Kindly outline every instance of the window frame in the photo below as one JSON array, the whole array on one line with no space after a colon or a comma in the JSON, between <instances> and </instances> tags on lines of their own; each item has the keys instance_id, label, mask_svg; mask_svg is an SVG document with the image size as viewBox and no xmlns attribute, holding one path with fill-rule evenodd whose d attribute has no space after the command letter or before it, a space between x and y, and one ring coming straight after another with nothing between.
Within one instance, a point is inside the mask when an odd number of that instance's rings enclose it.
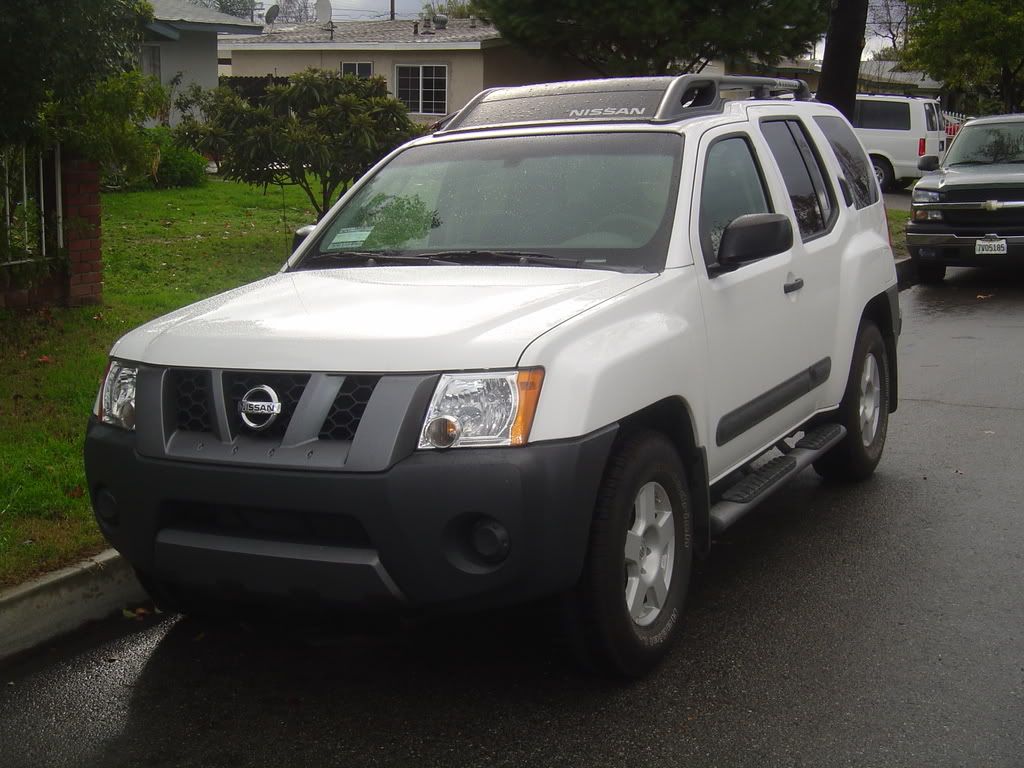
<instances>
[{"instance_id":1,"label":"window frame","mask_svg":"<svg viewBox=\"0 0 1024 768\"><path fill-rule=\"evenodd\" d=\"M368 79L373 77L375 69L373 61L342 61L340 64L340 70L342 75L345 76L345 66L356 67L356 72L352 75L361 79ZM371 69L369 75L363 76L358 74L358 68L362 66L367 66Z\"/></svg>"},{"instance_id":2,"label":"window frame","mask_svg":"<svg viewBox=\"0 0 1024 768\"><path fill-rule=\"evenodd\" d=\"M699 194L694 196L697 218L697 236L701 246L701 254L706 268L717 264L717 253L712 254L710 261L704 250L703 213L703 196L708 168L708 157L714 146L723 141L738 138L745 142L749 151L755 167L769 213L777 213L776 206L756 147L752 135L746 131L738 130L718 136L711 140L703 150L703 158L701 166L700 185ZM749 265L743 264L739 266L739 270Z\"/></svg>"},{"instance_id":3,"label":"window frame","mask_svg":"<svg viewBox=\"0 0 1024 768\"><path fill-rule=\"evenodd\" d=\"M450 113L450 95L449 91L450 77L450 66L446 63L395 63L394 68L394 94L396 99L402 101L399 91L400 74L399 70L403 68L415 68L419 70L418 110L409 109L410 114L429 116L442 116ZM439 67L444 69L444 82L445 108L443 112L423 112L423 83L424 79L423 74L424 67Z\"/></svg>"},{"instance_id":4,"label":"window frame","mask_svg":"<svg viewBox=\"0 0 1024 768\"><path fill-rule=\"evenodd\" d=\"M844 197L844 204L848 207L852 207L857 211L861 211L884 200L883 194L871 169L871 161L862 144L856 134L856 128L842 116L838 114L831 114L817 113L812 115L813 123L817 131L821 133L836 165L837 179L843 179L849 188L851 201L847 204ZM832 138L827 130L825 121L838 121L839 126L844 124L866 165L866 178L873 191L874 199L860 206L855 189L855 182L847 177L846 170L833 143Z\"/></svg>"},{"instance_id":5,"label":"window frame","mask_svg":"<svg viewBox=\"0 0 1024 768\"><path fill-rule=\"evenodd\" d=\"M759 127L766 122L797 122L810 149L810 158L805 150L794 138L794 143L804 162L812 187L816 187L814 177L807 164L812 162L817 166L823 187L822 191L815 188L816 195L823 191L829 203L830 209L828 218L822 217L824 225L823 229L807 237L801 236L801 242L807 243L828 235L832 232L839 218L839 199L834 188L832 176L822 157L813 135L806 123L798 115L772 115L759 119ZM772 156L774 163L779 164L762 129L761 134ZM779 167L783 186L790 192ZM799 233L799 225L796 221L796 233Z\"/></svg>"}]
</instances>

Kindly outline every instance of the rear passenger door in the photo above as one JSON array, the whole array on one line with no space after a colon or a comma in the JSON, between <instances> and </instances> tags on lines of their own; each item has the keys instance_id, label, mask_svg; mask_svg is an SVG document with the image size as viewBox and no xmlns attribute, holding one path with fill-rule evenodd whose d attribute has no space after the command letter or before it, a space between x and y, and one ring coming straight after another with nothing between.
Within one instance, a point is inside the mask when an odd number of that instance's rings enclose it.
<instances>
[{"instance_id":1,"label":"rear passenger door","mask_svg":"<svg viewBox=\"0 0 1024 768\"><path fill-rule=\"evenodd\" d=\"M766 447L814 412L813 397L802 388L815 353L806 345L807 317L801 306L786 289L796 276L793 249L743 265L731 272L716 273L713 268L723 232L730 222L744 214L788 211L774 173L764 173L771 158L760 134L727 126L708 131L700 138L690 230L691 246L704 276L700 284L708 346L709 433L708 460L712 481Z\"/></svg>"}]
</instances>

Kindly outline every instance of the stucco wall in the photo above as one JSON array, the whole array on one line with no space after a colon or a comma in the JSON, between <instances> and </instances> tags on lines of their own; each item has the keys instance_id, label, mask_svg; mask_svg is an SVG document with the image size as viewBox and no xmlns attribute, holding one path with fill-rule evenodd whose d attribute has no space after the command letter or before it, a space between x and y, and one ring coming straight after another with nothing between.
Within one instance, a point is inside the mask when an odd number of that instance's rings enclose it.
<instances>
[{"instance_id":1,"label":"stucco wall","mask_svg":"<svg viewBox=\"0 0 1024 768\"><path fill-rule=\"evenodd\" d=\"M235 76L291 75L310 67L339 71L342 62L372 62L375 75L385 77L393 93L396 65L446 65L448 69L448 110L453 111L460 108L483 88L483 57L481 51L345 51L335 50L313 51L291 51L241 50L236 48L232 52L231 73ZM424 120L433 120L438 116L425 116Z\"/></svg>"},{"instance_id":2,"label":"stucco wall","mask_svg":"<svg viewBox=\"0 0 1024 768\"><path fill-rule=\"evenodd\" d=\"M181 31L179 41L147 41L147 45L157 45L160 49L160 64L161 80L166 87L180 71L183 76L179 87L179 92L194 82L205 88L212 88L218 85L217 44L217 34L213 32ZM179 116L176 110L172 110L171 120L172 124L177 123Z\"/></svg>"}]
</instances>

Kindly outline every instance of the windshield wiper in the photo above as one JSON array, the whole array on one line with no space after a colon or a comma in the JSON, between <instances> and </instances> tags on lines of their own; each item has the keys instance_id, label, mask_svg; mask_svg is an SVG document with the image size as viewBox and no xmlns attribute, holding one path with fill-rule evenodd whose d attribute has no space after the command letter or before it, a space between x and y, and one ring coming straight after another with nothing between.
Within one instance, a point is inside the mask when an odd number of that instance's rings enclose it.
<instances>
[{"instance_id":1,"label":"windshield wiper","mask_svg":"<svg viewBox=\"0 0 1024 768\"><path fill-rule=\"evenodd\" d=\"M394 250L371 251L367 250L349 250L345 251L327 251L310 254L306 256L296 265L296 269L307 268L307 265L317 264L318 269L321 262L335 262L341 265L360 262L365 266L373 266L380 262L402 264L444 263L445 262L420 255Z\"/></svg>"},{"instance_id":2,"label":"windshield wiper","mask_svg":"<svg viewBox=\"0 0 1024 768\"><path fill-rule=\"evenodd\" d=\"M967 160L963 161L960 161L948 164L946 167L951 167L963 165L986 165L993 164L994 161L988 160Z\"/></svg>"},{"instance_id":3,"label":"windshield wiper","mask_svg":"<svg viewBox=\"0 0 1024 768\"><path fill-rule=\"evenodd\" d=\"M586 263L581 259L572 259L539 252L510 250L465 249L422 253L424 257L446 260L481 260L485 261L490 260L501 263L514 263L526 265L533 264L545 264L555 266L563 266L580 267Z\"/></svg>"}]
</instances>

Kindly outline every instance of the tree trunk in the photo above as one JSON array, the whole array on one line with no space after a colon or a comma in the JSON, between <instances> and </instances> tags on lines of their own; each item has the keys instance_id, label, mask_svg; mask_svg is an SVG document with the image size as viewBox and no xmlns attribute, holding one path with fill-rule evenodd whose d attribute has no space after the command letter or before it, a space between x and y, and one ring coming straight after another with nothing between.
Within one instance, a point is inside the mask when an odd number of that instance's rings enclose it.
<instances>
[{"instance_id":1,"label":"tree trunk","mask_svg":"<svg viewBox=\"0 0 1024 768\"><path fill-rule=\"evenodd\" d=\"M830 20L823 57L821 77L817 94L818 100L833 105L849 119L853 117L861 57L863 49L869 1L865 0L835 0Z\"/></svg>"}]
</instances>

